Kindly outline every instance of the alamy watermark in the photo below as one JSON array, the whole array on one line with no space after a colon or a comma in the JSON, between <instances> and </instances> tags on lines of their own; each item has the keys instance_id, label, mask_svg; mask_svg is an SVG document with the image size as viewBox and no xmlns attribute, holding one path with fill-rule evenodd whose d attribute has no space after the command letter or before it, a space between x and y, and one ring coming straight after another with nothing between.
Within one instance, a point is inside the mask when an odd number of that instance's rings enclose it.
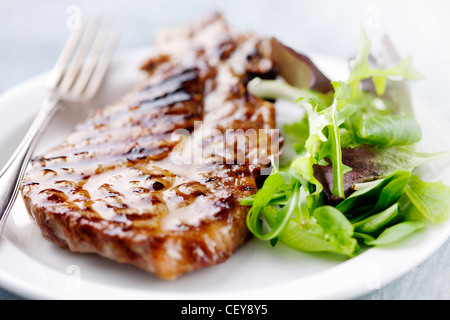
<instances>
[{"instance_id":1,"label":"alamy watermark","mask_svg":"<svg viewBox=\"0 0 450 320\"><path fill-rule=\"evenodd\" d=\"M68 276L66 280L66 290L70 293L80 290L81 286L81 268L77 265L71 265L66 268L66 273Z\"/></svg>"},{"instance_id":2,"label":"alamy watermark","mask_svg":"<svg viewBox=\"0 0 450 320\"><path fill-rule=\"evenodd\" d=\"M66 21L66 24L67 28L71 30L76 29L80 29L81 27L81 10L79 6L75 5L69 5L66 10L67 14L69 15Z\"/></svg>"},{"instance_id":3,"label":"alamy watermark","mask_svg":"<svg viewBox=\"0 0 450 320\"><path fill-rule=\"evenodd\" d=\"M201 121L196 121L192 132L185 129L177 129L172 133L171 140L178 142L170 154L172 162L177 165L196 164L213 164L262 165L262 175L270 174L270 164L278 165L278 156L280 152L280 134L278 129L255 129L251 128L247 129L229 129L221 130L206 125Z\"/></svg>"},{"instance_id":4,"label":"alamy watermark","mask_svg":"<svg viewBox=\"0 0 450 320\"><path fill-rule=\"evenodd\" d=\"M377 5L371 5L366 8L367 17L367 28L373 30L380 30L381 28L381 8Z\"/></svg>"}]
</instances>

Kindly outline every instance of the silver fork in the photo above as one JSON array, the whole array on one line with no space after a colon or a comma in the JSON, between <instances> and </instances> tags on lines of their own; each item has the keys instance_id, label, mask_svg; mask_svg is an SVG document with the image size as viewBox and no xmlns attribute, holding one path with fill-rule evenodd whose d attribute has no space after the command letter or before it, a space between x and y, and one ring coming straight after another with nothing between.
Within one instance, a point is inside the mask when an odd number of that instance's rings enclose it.
<instances>
[{"instance_id":1,"label":"silver fork","mask_svg":"<svg viewBox=\"0 0 450 320\"><path fill-rule=\"evenodd\" d=\"M49 78L46 97L41 108L22 141L14 153L0 173L0 234L17 197L28 163L40 138L53 117L63 106L75 104L85 104L92 100L100 87L109 65L119 37L120 27L105 19L92 18L88 21L82 21L81 27L72 31Z\"/></svg>"}]
</instances>

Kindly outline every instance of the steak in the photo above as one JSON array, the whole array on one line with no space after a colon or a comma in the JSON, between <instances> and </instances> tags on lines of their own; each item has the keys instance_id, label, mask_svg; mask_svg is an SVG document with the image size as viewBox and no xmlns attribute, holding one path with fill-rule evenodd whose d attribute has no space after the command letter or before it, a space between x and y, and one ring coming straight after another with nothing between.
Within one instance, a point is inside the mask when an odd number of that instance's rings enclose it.
<instances>
[{"instance_id":1,"label":"steak","mask_svg":"<svg viewBox=\"0 0 450 320\"><path fill-rule=\"evenodd\" d=\"M251 95L246 91L246 84L253 76L274 77L274 71L267 40L250 33L239 33L230 29L220 14L211 14L178 27L161 31L155 38L155 53L141 67L149 75L144 82L116 103L94 111L64 141L41 156L35 157L22 185L22 193L28 211L39 227L44 238L60 246L75 252L94 253L121 263L131 264L164 279L174 279L185 273L224 262L251 237L245 224L248 207L240 205L240 199L255 194L259 183L264 178L263 169L270 167L270 155L276 155L282 139L275 133L275 113L273 104ZM270 132L264 138L262 132ZM243 138L247 143L238 143Z\"/></svg>"}]
</instances>

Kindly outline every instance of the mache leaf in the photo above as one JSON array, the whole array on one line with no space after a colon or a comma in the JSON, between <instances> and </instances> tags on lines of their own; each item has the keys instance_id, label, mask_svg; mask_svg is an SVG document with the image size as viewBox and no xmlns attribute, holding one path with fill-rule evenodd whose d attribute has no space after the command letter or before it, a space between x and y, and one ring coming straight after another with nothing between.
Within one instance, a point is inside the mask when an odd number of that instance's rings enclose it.
<instances>
[{"instance_id":1,"label":"mache leaf","mask_svg":"<svg viewBox=\"0 0 450 320\"><path fill-rule=\"evenodd\" d=\"M450 215L450 187L446 185L441 181L435 182L428 182L422 181L417 175L412 175L410 180L406 188L406 194L417 211L425 218L434 223L440 223L448 219Z\"/></svg>"},{"instance_id":2,"label":"mache leaf","mask_svg":"<svg viewBox=\"0 0 450 320\"><path fill-rule=\"evenodd\" d=\"M355 234L355 235L365 239L365 244L372 246L383 246L392 244L397 242L424 228L424 222L417 220L409 220L407 221L401 222L385 229L377 238L371 237L367 235Z\"/></svg>"},{"instance_id":3,"label":"mache leaf","mask_svg":"<svg viewBox=\"0 0 450 320\"><path fill-rule=\"evenodd\" d=\"M422 136L421 128L415 119L403 116L393 116L372 116L363 119L357 134L361 141L367 144L386 147L393 146L402 146L415 144L421 140Z\"/></svg>"}]
</instances>

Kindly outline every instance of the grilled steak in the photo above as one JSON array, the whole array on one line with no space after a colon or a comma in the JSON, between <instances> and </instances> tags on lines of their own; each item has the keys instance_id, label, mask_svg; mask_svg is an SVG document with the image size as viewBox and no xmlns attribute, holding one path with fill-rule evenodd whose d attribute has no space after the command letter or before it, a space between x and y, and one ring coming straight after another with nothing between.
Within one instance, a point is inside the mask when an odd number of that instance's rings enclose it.
<instances>
[{"instance_id":1,"label":"grilled steak","mask_svg":"<svg viewBox=\"0 0 450 320\"><path fill-rule=\"evenodd\" d=\"M245 83L255 75L267 77L273 76L273 65L266 48L267 41L252 34L236 33L230 29L220 15L212 14L177 28L163 31L156 36L156 53L141 67L150 75L146 81L115 104L92 112L87 120L79 124L63 143L33 160L32 167L23 181L22 192L28 210L47 240L76 252L92 252L119 262L131 264L150 272L163 279L173 279L187 272L221 263L230 257L249 237L246 225L247 207L239 205L239 199L256 193L262 169L270 164L268 160L280 141L276 135L269 136L268 149L259 129L275 129L275 117L273 104L248 94ZM238 139L243 137L250 142L243 147L236 142L225 143L230 136ZM256 140L243 135L250 130L256 131ZM205 153L206 148L214 151Z\"/></svg>"}]
</instances>

